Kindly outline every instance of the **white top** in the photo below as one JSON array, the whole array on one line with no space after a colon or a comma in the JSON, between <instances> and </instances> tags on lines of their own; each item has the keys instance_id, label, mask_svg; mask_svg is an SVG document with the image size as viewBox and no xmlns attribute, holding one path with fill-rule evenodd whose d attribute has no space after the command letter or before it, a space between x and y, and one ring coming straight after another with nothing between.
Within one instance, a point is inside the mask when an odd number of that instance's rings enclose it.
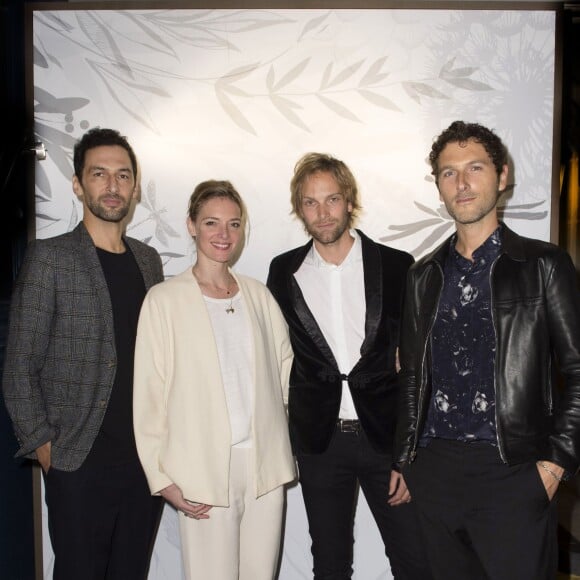
<instances>
[{"instance_id":1,"label":"white top","mask_svg":"<svg viewBox=\"0 0 580 580\"><path fill-rule=\"evenodd\" d=\"M221 299L203 296L210 319L216 344L231 429L231 445L238 447L251 447L251 424L253 403L252 374L252 343L250 329L241 293L239 292L232 298Z\"/></svg>"},{"instance_id":2,"label":"white top","mask_svg":"<svg viewBox=\"0 0 580 580\"><path fill-rule=\"evenodd\" d=\"M354 243L344 261L339 265L330 264L323 259L313 245L295 276L307 304L332 351L341 373L347 375L360 358L360 351L365 335L365 325L366 307L361 239L355 230L350 230L350 234L354 239ZM343 381L342 396L339 417L343 419L358 419L347 381Z\"/></svg>"}]
</instances>

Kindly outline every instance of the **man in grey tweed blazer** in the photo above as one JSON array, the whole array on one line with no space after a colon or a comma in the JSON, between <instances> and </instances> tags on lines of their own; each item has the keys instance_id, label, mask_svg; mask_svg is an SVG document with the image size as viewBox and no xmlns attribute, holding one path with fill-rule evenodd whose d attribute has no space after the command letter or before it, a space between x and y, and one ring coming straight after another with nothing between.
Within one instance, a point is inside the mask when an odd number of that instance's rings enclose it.
<instances>
[{"instance_id":1,"label":"man in grey tweed blazer","mask_svg":"<svg viewBox=\"0 0 580 580\"><path fill-rule=\"evenodd\" d=\"M132 423L133 352L139 309L147 289L164 279L160 257L153 248L123 235L125 219L137 194L137 165L135 155L126 139L114 130L97 128L87 132L75 146L73 189L83 204L83 220L73 231L57 237L31 242L13 292L3 384L4 397L20 447L16 457L37 458L44 472L50 534L55 556L54 580L145 580L150 552L161 508L158 498L151 498L136 452Z\"/></svg>"}]
</instances>

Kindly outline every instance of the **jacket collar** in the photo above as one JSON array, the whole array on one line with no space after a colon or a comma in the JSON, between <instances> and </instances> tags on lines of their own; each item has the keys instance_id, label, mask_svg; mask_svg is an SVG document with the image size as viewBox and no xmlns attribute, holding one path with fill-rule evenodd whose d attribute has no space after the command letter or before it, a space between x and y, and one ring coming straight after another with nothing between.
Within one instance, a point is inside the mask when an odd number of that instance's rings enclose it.
<instances>
[{"instance_id":1,"label":"jacket collar","mask_svg":"<svg viewBox=\"0 0 580 580\"><path fill-rule=\"evenodd\" d=\"M366 305L365 328L365 338L361 346L361 356L373 345L382 315L383 282L381 257L376 244L361 231L356 229L360 238L362 250L364 277L364 286ZM312 238L308 243L297 249L291 264L290 287L289 291L296 314L318 347L333 364L337 367L335 359L312 313L308 307L293 274L299 269L313 243Z\"/></svg>"},{"instance_id":2,"label":"jacket collar","mask_svg":"<svg viewBox=\"0 0 580 580\"><path fill-rule=\"evenodd\" d=\"M361 240L363 260L364 280L364 288L366 305L365 326L365 337L361 346L361 356L371 349L375 343L376 337L383 314L383 298L384 294L383 283L383 265L378 245L359 230L357 230Z\"/></svg>"},{"instance_id":3,"label":"jacket collar","mask_svg":"<svg viewBox=\"0 0 580 580\"><path fill-rule=\"evenodd\" d=\"M502 252L508 255L512 259L518 261L524 261L527 259L525 251L524 241L522 237L509 228L504 224L502 224Z\"/></svg>"},{"instance_id":4,"label":"jacket collar","mask_svg":"<svg viewBox=\"0 0 580 580\"><path fill-rule=\"evenodd\" d=\"M72 233L77 239L76 247L86 267L88 273L92 281L92 286L96 299L100 302L102 315L107 322L104 326L105 339L113 343L113 318L112 305L109 292L108 287L96 249L94 242L82 220L75 228Z\"/></svg>"},{"instance_id":5,"label":"jacket collar","mask_svg":"<svg viewBox=\"0 0 580 580\"><path fill-rule=\"evenodd\" d=\"M129 247L134 257L141 272L145 284L146 290L160 281L158 272L155 268L156 263L151 254L144 247L142 243L132 238L123 236L123 241L127 247Z\"/></svg>"},{"instance_id":6,"label":"jacket collar","mask_svg":"<svg viewBox=\"0 0 580 580\"><path fill-rule=\"evenodd\" d=\"M93 240L82 221L75 227L72 233L76 238L78 242L76 246L84 258L87 268L95 283L95 290L102 291L108 290L106 282Z\"/></svg>"},{"instance_id":7,"label":"jacket collar","mask_svg":"<svg viewBox=\"0 0 580 580\"><path fill-rule=\"evenodd\" d=\"M96 252L96 247L82 220L74 229L72 233L77 239L77 246L82 253L91 270L97 284L99 290L108 290L101 265ZM131 251L141 272L147 290L159 281L153 268L154 263L149 254L143 251L143 247L140 242L124 235L122 237L123 242Z\"/></svg>"},{"instance_id":8,"label":"jacket collar","mask_svg":"<svg viewBox=\"0 0 580 580\"><path fill-rule=\"evenodd\" d=\"M525 251L522 237L516 233L503 223L501 223L501 238L502 248L501 253L506 255L512 259L518 261L526 261ZM449 252L450 242L454 234L449 237L437 248L425 256L424 263L435 262L443 267Z\"/></svg>"},{"instance_id":9,"label":"jacket collar","mask_svg":"<svg viewBox=\"0 0 580 580\"><path fill-rule=\"evenodd\" d=\"M313 244L313 239L311 238L306 244L296 249L295 253L291 261L291 274L293 274L299 269L311 248ZM366 268L367 255L374 242L368 238L360 229L355 229L360 238L364 264Z\"/></svg>"},{"instance_id":10,"label":"jacket collar","mask_svg":"<svg viewBox=\"0 0 580 580\"><path fill-rule=\"evenodd\" d=\"M313 239L311 238L304 246L297 248L295 253L292 259L291 264L290 274L293 275L299 269L311 248L313 244Z\"/></svg>"}]
</instances>

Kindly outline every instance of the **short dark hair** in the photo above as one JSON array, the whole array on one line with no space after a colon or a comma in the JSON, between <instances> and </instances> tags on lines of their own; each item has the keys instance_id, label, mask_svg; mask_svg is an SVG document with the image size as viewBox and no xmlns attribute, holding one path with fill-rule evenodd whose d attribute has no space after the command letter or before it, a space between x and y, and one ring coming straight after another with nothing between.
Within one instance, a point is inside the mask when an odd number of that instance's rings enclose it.
<instances>
[{"instance_id":1,"label":"short dark hair","mask_svg":"<svg viewBox=\"0 0 580 580\"><path fill-rule=\"evenodd\" d=\"M209 200L215 198L225 198L230 200L236 204L240 208L242 228L245 227L247 220L247 209L240 195L231 182L224 180L208 180L198 184L195 188L190 198L188 206L188 216L192 222L195 222L201 208Z\"/></svg>"},{"instance_id":2,"label":"short dark hair","mask_svg":"<svg viewBox=\"0 0 580 580\"><path fill-rule=\"evenodd\" d=\"M136 156L126 137L122 136L117 130L95 127L86 132L75 145L73 157L74 171L77 178L81 180L85 162L86 152L91 149L102 146L119 146L126 150L129 156L132 167L134 179L137 180L137 163Z\"/></svg>"},{"instance_id":3,"label":"short dark hair","mask_svg":"<svg viewBox=\"0 0 580 580\"><path fill-rule=\"evenodd\" d=\"M300 211L304 186L309 177L320 172L330 173L334 177L340 188L340 192L344 197L347 203L351 203L352 209L349 215L349 220L348 224L350 228L357 217L357 215L361 208L357 183L352 173L346 164L342 161L327 154L311 152L306 154L301 158L297 162L294 169L294 174L290 184L292 212L299 217L301 217Z\"/></svg>"},{"instance_id":4,"label":"short dark hair","mask_svg":"<svg viewBox=\"0 0 580 580\"><path fill-rule=\"evenodd\" d=\"M432 173L437 181L439 155L449 143L463 143L472 140L482 145L491 159L496 169L498 175L502 172L503 166L507 164L508 158L507 149L498 136L491 130L477 123L466 123L462 121L455 121L437 137L433 144L428 158L432 168Z\"/></svg>"}]
</instances>

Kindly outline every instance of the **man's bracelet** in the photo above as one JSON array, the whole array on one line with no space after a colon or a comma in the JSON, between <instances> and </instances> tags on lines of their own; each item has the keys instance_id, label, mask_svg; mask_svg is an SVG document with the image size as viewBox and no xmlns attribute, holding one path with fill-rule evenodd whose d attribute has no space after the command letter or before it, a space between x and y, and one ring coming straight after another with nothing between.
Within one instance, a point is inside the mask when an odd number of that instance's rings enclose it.
<instances>
[{"instance_id":1,"label":"man's bracelet","mask_svg":"<svg viewBox=\"0 0 580 580\"><path fill-rule=\"evenodd\" d=\"M549 467L543 462L539 461L541 462L538 462L538 465L546 471L556 480L561 483L563 481L563 477L562 477L558 475Z\"/></svg>"}]
</instances>

